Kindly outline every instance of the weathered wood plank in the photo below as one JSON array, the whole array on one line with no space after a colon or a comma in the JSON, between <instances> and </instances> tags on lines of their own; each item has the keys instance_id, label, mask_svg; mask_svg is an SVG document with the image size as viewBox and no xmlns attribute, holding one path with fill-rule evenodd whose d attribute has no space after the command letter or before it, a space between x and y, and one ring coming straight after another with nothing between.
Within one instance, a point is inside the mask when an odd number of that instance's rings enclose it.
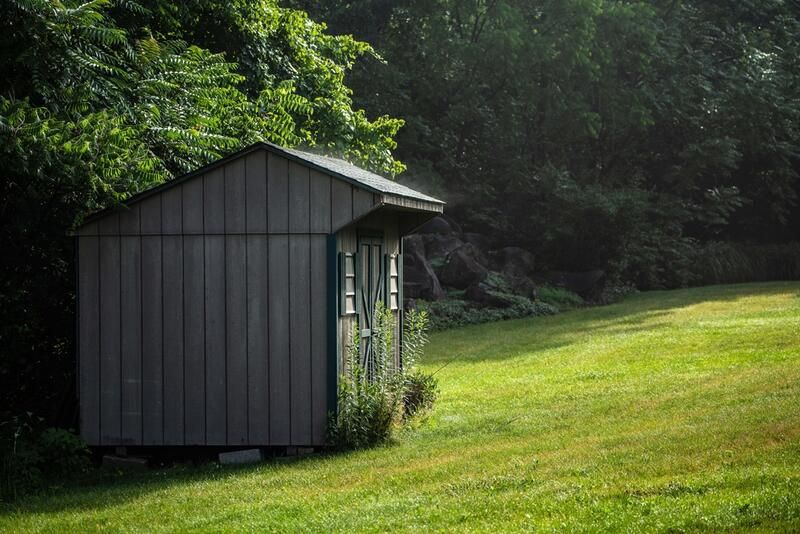
<instances>
[{"instance_id":1,"label":"weathered wood plank","mask_svg":"<svg viewBox=\"0 0 800 534\"><path fill-rule=\"evenodd\" d=\"M90 223L85 224L77 229L77 234L81 236L97 236L99 231L98 227L98 223L99 222L95 221Z\"/></svg>"},{"instance_id":2,"label":"weathered wood plank","mask_svg":"<svg viewBox=\"0 0 800 534\"><path fill-rule=\"evenodd\" d=\"M164 193L149 197L143 200L140 204L140 224L141 234L146 235L158 235L162 233L161 221L162 217L162 206L161 201Z\"/></svg>"},{"instance_id":3,"label":"weathered wood plank","mask_svg":"<svg viewBox=\"0 0 800 534\"><path fill-rule=\"evenodd\" d=\"M140 214L140 203L137 203L131 206L124 206L120 208L119 219L119 227L121 235L139 235L140 231L139 212Z\"/></svg>"},{"instance_id":4,"label":"weathered wood plank","mask_svg":"<svg viewBox=\"0 0 800 534\"><path fill-rule=\"evenodd\" d=\"M163 341L164 337L163 326L163 311L166 304L162 289L162 236L142 236L142 411L142 441L144 445L159 445L163 443ZM172 395L173 391L167 393Z\"/></svg>"},{"instance_id":5,"label":"weathered wood plank","mask_svg":"<svg viewBox=\"0 0 800 534\"><path fill-rule=\"evenodd\" d=\"M179 234L183 233L183 221L184 217L183 210L183 186L179 185L166 190L159 195L161 198L161 209L162 231L165 234Z\"/></svg>"},{"instance_id":6,"label":"weathered wood plank","mask_svg":"<svg viewBox=\"0 0 800 534\"><path fill-rule=\"evenodd\" d=\"M268 279L269 289L268 298L269 316L269 379L270 443L274 445L289 445L291 436L290 431L290 408L291 404L290 389L290 371L289 306L289 241L286 235L270 235L269 240L269 250L268 255L269 275Z\"/></svg>"},{"instance_id":7,"label":"weathered wood plank","mask_svg":"<svg viewBox=\"0 0 800 534\"><path fill-rule=\"evenodd\" d=\"M327 238L323 235L310 236L310 248L311 285L310 289L311 329L311 438L314 445L324 445L327 419L327 397L328 355L327 343L328 335L328 310L327 301L328 297L327 276L328 261L327 256Z\"/></svg>"},{"instance_id":8,"label":"weathered wood plank","mask_svg":"<svg viewBox=\"0 0 800 534\"><path fill-rule=\"evenodd\" d=\"M268 157L267 190L267 201L268 231L271 233L285 233L289 231L289 205L288 160L270 153Z\"/></svg>"},{"instance_id":9,"label":"weathered wood plank","mask_svg":"<svg viewBox=\"0 0 800 534\"><path fill-rule=\"evenodd\" d=\"M373 208L374 202L374 197L373 193L357 188L353 188L353 219L357 218L365 214Z\"/></svg>"},{"instance_id":10,"label":"weathered wood plank","mask_svg":"<svg viewBox=\"0 0 800 534\"><path fill-rule=\"evenodd\" d=\"M183 267L184 261L183 236L163 236L163 320L162 324L164 345L163 349L164 395L164 445L184 445L184 276Z\"/></svg>"},{"instance_id":11,"label":"weathered wood plank","mask_svg":"<svg viewBox=\"0 0 800 534\"><path fill-rule=\"evenodd\" d=\"M204 230L204 204L203 200L204 194L204 179L201 177L187 181L182 184L182 201L181 205L183 229L183 234L202 234Z\"/></svg>"},{"instance_id":12,"label":"weathered wood plank","mask_svg":"<svg viewBox=\"0 0 800 534\"><path fill-rule=\"evenodd\" d=\"M184 236L184 359L184 397L185 445L201 445L206 443L205 371L206 367L205 346L205 297L204 236Z\"/></svg>"},{"instance_id":13,"label":"weathered wood plank","mask_svg":"<svg viewBox=\"0 0 800 534\"><path fill-rule=\"evenodd\" d=\"M225 323L226 319L225 278L225 236L207 236L205 241L205 341L206 389L205 393L206 415L206 445L226 445L226 344Z\"/></svg>"},{"instance_id":14,"label":"weathered wood plank","mask_svg":"<svg viewBox=\"0 0 800 534\"><path fill-rule=\"evenodd\" d=\"M248 405L247 326L247 260L246 239L245 235L227 235L226 240L226 284L225 288L226 306L226 356L227 400L227 445L246 445L248 434Z\"/></svg>"},{"instance_id":15,"label":"weathered wood plank","mask_svg":"<svg viewBox=\"0 0 800 534\"><path fill-rule=\"evenodd\" d=\"M105 216L98 220L98 235L111 236L119 235L119 212L114 212Z\"/></svg>"},{"instance_id":16,"label":"weathered wood plank","mask_svg":"<svg viewBox=\"0 0 800 534\"><path fill-rule=\"evenodd\" d=\"M332 230L337 230L350 222L353 217L353 208L352 188L349 184L337 179L332 179L331 190Z\"/></svg>"},{"instance_id":17,"label":"weathered wood plank","mask_svg":"<svg viewBox=\"0 0 800 534\"><path fill-rule=\"evenodd\" d=\"M268 312L268 245L267 236L247 236L247 353L248 427L249 443L255 445L269 445L269 425Z\"/></svg>"},{"instance_id":18,"label":"weathered wood plank","mask_svg":"<svg viewBox=\"0 0 800 534\"><path fill-rule=\"evenodd\" d=\"M120 237L100 237L100 392L101 444L118 444L120 439L120 419L121 413L120 374Z\"/></svg>"},{"instance_id":19,"label":"weathered wood plank","mask_svg":"<svg viewBox=\"0 0 800 534\"><path fill-rule=\"evenodd\" d=\"M308 235L291 235L290 240L290 300L291 404L291 444L304 445L311 445L311 375L310 316L312 303L310 299L310 244Z\"/></svg>"},{"instance_id":20,"label":"weathered wood plank","mask_svg":"<svg viewBox=\"0 0 800 534\"><path fill-rule=\"evenodd\" d=\"M309 229L310 218L309 211L310 203L309 168L294 162L290 162L289 167L289 233L307 233Z\"/></svg>"},{"instance_id":21,"label":"weathered wood plank","mask_svg":"<svg viewBox=\"0 0 800 534\"><path fill-rule=\"evenodd\" d=\"M142 436L142 344L141 333L142 321L141 298L141 246L140 237L124 236L121 240L121 391L121 443L129 445L140 445Z\"/></svg>"},{"instance_id":22,"label":"weathered wood plank","mask_svg":"<svg viewBox=\"0 0 800 534\"><path fill-rule=\"evenodd\" d=\"M312 169L310 175L310 227L309 231L312 233L329 233L331 229L331 179L329 176Z\"/></svg>"},{"instance_id":23,"label":"weathered wood plank","mask_svg":"<svg viewBox=\"0 0 800 534\"><path fill-rule=\"evenodd\" d=\"M100 445L100 321L99 308L100 304L99 287L100 278L99 271L99 237L82 236L78 239L79 257L78 287L79 337L79 384L80 406L80 427L81 435L89 445Z\"/></svg>"},{"instance_id":24,"label":"weathered wood plank","mask_svg":"<svg viewBox=\"0 0 800 534\"><path fill-rule=\"evenodd\" d=\"M203 177L204 186L203 197L203 205L204 231L206 235L211 234L223 234L225 231L225 193L224 168L217 168L212 170Z\"/></svg>"},{"instance_id":25,"label":"weathered wood plank","mask_svg":"<svg viewBox=\"0 0 800 534\"><path fill-rule=\"evenodd\" d=\"M267 155L265 151L259 150L249 155L246 160L246 195L247 231L251 233L265 233L267 229Z\"/></svg>"},{"instance_id":26,"label":"weathered wood plank","mask_svg":"<svg viewBox=\"0 0 800 534\"><path fill-rule=\"evenodd\" d=\"M224 202L225 206L225 233L244 233L246 229L246 214L245 183L245 158L240 158L228 164L224 167L225 183Z\"/></svg>"}]
</instances>

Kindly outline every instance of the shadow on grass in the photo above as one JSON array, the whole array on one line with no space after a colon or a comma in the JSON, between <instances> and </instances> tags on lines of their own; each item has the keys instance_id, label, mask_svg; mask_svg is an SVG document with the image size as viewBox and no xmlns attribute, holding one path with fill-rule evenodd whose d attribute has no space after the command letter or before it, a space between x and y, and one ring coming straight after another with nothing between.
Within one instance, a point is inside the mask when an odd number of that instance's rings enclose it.
<instances>
[{"instance_id":1,"label":"shadow on grass","mask_svg":"<svg viewBox=\"0 0 800 534\"><path fill-rule=\"evenodd\" d=\"M175 486L199 482L220 481L264 470L291 469L311 462L323 460L335 456L331 451L307 456L271 458L260 463L236 466L224 466L210 462L202 465L182 464L167 468L149 470L144 472L128 472L99 468L94 469L82 479L73 481L58 487L26 495L11 503L0 503L0 518L18 514L22 515L37 514L58 514L66 511L79 512L99 510L116 507L158 491L167 490Z\"/></svg>"}]
</instances>

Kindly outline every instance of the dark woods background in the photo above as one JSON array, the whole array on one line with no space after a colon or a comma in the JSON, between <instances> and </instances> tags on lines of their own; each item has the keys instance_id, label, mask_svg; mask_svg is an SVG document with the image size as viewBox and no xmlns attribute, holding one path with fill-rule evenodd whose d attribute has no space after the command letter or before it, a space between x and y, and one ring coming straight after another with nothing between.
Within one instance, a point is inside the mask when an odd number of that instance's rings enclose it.
<instances>
[{"instance_id":1,"label":"dark woods background","mask_svg":"<svg viewBox=\"0 0 800 534\"><path fill-rule=\"evenodd\" d=\"M727 248L762 254L745 244L786 242L797 239L800 223L796 207L800 113L800 3L788 1L613 1L591 0L382 1L370 0L319 2L298 0L294 4L329 24L334 33L348 33L372 43L387 63L371 59L358 63L350 80L356 103L371 113L387 113L407 120L397 136L397 155L409 168L399 179L437 187L450 204L447 212L472 231L491 233L494 240L534 250L541 268L572 270L606 269L644 289L718 281L701 265L710 243L736 243L728 247L712 246L718 253ZM778 274L779 265L751 273L756 278Z\"/></svg>"},{"instance_id":2,"label":"dark woods background","mask_svg":"<svg viewBox=\"0 0 800 534\"><path fill-rule=\"evenodd\" d=\"M0 30L0 251L0 420L29 410L56 424L75 424L73 253L68 233L86 213L197 167L256 140L318 147L385 174L399 174L398 179L447 199L448 213L468 231L486 234L498 245L518 245L533 252L541 270L584 271L603 268L613 280L647 289L714 283L800 277L800 211L797 207L800 163L800 2L711 0L363 0L217 1L51 3L47 0L5 0Z\"/></svg>"}]
</instances>

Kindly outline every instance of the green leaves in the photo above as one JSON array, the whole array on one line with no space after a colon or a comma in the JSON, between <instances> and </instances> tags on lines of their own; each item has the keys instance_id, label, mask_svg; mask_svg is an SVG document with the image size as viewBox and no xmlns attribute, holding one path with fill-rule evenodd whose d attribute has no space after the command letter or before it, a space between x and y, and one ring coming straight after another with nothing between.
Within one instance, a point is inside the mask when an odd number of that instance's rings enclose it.
<instances>
[{"instance_id":1,"label":"green leaves","mask_svg":"<svg viewBox=\"0 0 800 534\"><path fill-rule=\"evenodd\" d=\"M4 179L0 181L0 246L5 251L0 273L0 412L28 410L51 415L55 405L73 414L64 399L73 398L74 346L74 288L72 240L67 235L89 212L118 203L135 193L192 170L254 142L266 139L282 145L320 145L379 171L393 174L403 167L390 155L400 122L385 118L371 123L363 112L353 111L350 89L344 85L345 74L370 47L349 37L332 37L303 13L281 8L273 1L231 3L194 0L180 3L149 1L146 9L136 2L121 0L9 0L0 19L0 46L3 74L0 78L0 160Z\"/></svg>"},{"instance_id":2,"label":"green leaves","mask_svg":"<svg viewBox=\"0 0 800 534\"><path fill-rule=\"evenodd\" d=\"M358 101L371 111L404 118L406 125L395 137L410 180L441 189L450 213L470 231L489 232L498 243L514 243L536 252L544 269L576 270L607 269L651 287L688 284L688 255L675 259L674 251L691 253L696 243L711 239L760 240L796 240L800 217L796 199L800 188L800 20L795 3L699 1L656 2L608 0L453 0L386 2L367 0L318 2L295 0L294 5L313 10L337 32L367 37L387 62L365 61L351 74Z\"/></svg>"}]
</instances>

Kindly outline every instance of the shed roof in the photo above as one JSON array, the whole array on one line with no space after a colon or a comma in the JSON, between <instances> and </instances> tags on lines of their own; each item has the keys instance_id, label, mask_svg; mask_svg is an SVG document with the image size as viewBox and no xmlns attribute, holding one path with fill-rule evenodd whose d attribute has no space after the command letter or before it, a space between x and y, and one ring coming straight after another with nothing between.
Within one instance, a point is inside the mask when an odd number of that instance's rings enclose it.
<instances>
[{"instance_id":1,"label":"shed roof","mask_svg":"<svg viewBox=\"0 0 800 534\"><path fill-rule=\"evenodd\" d=\"M441 212L444 202L340 159L284 147L267 142L258 142L200 168L134 195L123 202L124 205L130 205L158 193L201 175L257 150L264 150L284 157L371 192L389 196L395 199L405 199L421 202L423 206L428 206L426 210ZM87 224L104 216L114 210L114 206L94 213L84 220L83 224Z\"/></svg>"},{"instance_id":2,"label":"shed roof","mask_svg":"<svg viewBox=\"0 0 800 534\"><path fill-rule=\"evenodd\" d=\"M368 171L341 159L283 147L269 143L262 143L266 148L275 152L285 155L291 159L298 159L305 163L310 164L327 173L353 182L374 192L387 194L434 203L445 204L440 200L417 191L392 180L383 177L375 173Z\"/></svg>"}]
</instances>

